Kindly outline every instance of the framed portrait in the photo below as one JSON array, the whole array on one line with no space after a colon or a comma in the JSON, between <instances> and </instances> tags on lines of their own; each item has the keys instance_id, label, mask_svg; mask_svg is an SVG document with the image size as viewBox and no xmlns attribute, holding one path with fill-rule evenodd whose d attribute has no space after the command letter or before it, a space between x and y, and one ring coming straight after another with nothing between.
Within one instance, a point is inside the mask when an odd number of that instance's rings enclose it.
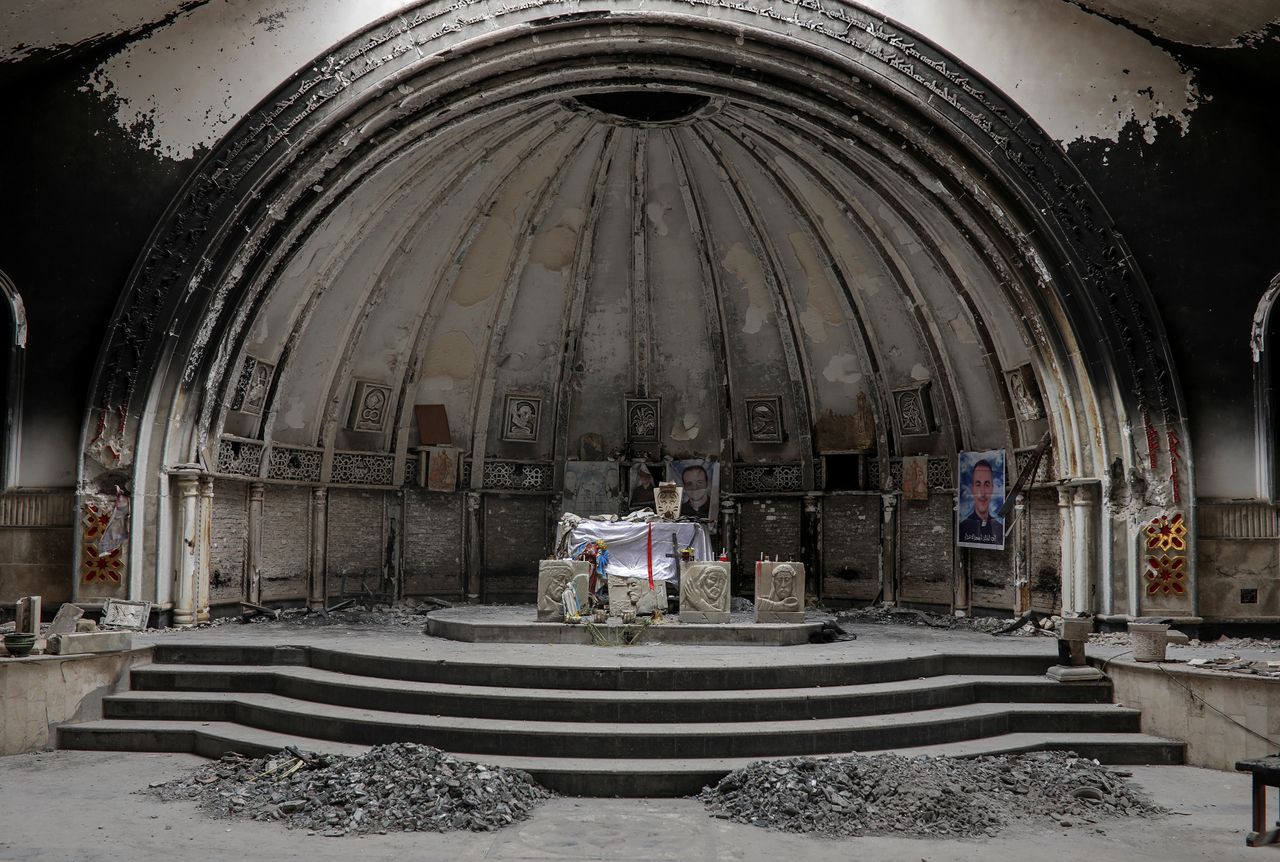
<instances>
[{"instance_id":1,"label":"framed portrait","mask_svg":"<svg viewBox=\"0 0 1280 862\"><path fill-rule=\"evenodd\" d=\"M988 550L1004 550L1005 525L997 513L1004 504L1006 469L1005 449L959 453L956 517L956 545L960 547Z\"/></svg>"},{"instance_id":2,"label":"framed portrait","mask_svg":"<svg viewBox=\"0 0 1280 862\"><path fill-rule=\"evenodd\" d=\"M681 517L691 517L714 524L718 518L719 473L717 461L709 459L694 459L673 462L667 480L674 481L684 489L680 510Z\"/></svg>"},{"instance_id":3,"label":"framed portrait","mask_svg":"<svg viewBox=\"0 0 1280 862\"><path fill-rule=\"evenodd\" d=\"M770 397L746 398L745 402L749 439L752 443L783 443L783 432L781 398L776 396Z\"/></svg>"},{"instance_id":4,"label":"framed portrait","mask_svg":"<svg viewBox=\"0 0 1280 862\"><path fill-rule=\"evenodd\" d=\"M626 435L627 440L632 443L661 443L660 399L655 398L633 398L627 397L625 401Z\"/></svg>"},{"instance_id":5,"label":"framed portrait","mask_svg":"<svg viewBox=\"0 0 1280 862\"><path fill-rule=\"evenodd\" d=\"M503 429L502 440L509 442L536 442L538 438L542 399L537 397L509 393L505 396L503 418Z\"/></svg>"},{"instance_id":6,"label":"framed portrait","mask_svg":"<svg viewBox=\"0 0 1280 862\"><path fill-rule=\"evenodd\" d=\"M928 456L904 456L902 460L902 495L905 500L915 502L927 502L929 498L928 467Z\"/></svg>"}]
</instances>

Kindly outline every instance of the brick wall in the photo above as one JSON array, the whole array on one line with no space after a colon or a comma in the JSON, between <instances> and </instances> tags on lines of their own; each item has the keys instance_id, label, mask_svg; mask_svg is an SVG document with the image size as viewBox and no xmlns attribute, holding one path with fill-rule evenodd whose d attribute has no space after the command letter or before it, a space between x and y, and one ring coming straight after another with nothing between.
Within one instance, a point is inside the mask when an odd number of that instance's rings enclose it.
<instances>
[{"instance_id":1,"label":"brick wall","mask_svg":"<svg viewBox=\"0 0 1280 862\"><path fill-rule=\"evenodd\" d=\"M739 541L740 551L734 557L739 568L738 575L740 586L734 593L748 596L754 593L754 564L762 552L772 559L803 561L802 516L802 501L796 498L739 497L738 502L740 514ZM811 585L806 585L806 591L813 592Z\"/></svg>"},{"instance_id":2,"label":"brick wall","mask_svg":"<svg viewBox=\"0 0 1280 862\"><path fill-rule=\"evenodd\" d=\"M247 547L248 543L248 482L220 478L215 481L211 517L210 560L210 605L238 602L245 597Z\"/></svg>"},{"instance_id":3,"label":"brick wall","mask_svg":"<svg viewBox=\"0 0 1280 862\"><path fill-rule=\"evenodd\" d=\"M267 484L265 489L263 509L263 557L261 569L263 600L306 598L310 560L310 504L311 490L307 488Z\"/></svg>"},{"instance_id":4,"label":"brick wall","mask_svg":"<svg viewBox=\"0 0 1280 862\"><path fill-rule=\"evenodd\" d=\"M483 564L484 592L487 597L512 599L533 597L536 593L538 561L548 552L547 517L547 498L542 496L522 496L484 495L484 537Z\"/></svg>"},{"instance_id":5,"label":"brick wall","mask_svg":"<svg viewBox=\"0 0 1280 862\"><path fill-rule=\"evenodd\" d=\"M403 524L402 592L406 595L460 596L463 592L462 584L464 553L463 522L463 496L459 494L440 494L411 488L405 492L405 506Z\"/></svg>"},{"instance_id":6,"label":"brick wall","mask_svg":"<svg viewBox=\"0 0 1280 862\"><path fill-rule=\"evenodd\" d=\"M822 527L823 545L823 596L827 598L873 600L880 589L880 545L881 501L879 495L859 495L855 496L829 496L824 499Z\"/></svg>"},{"instance_id":7,"label":"brick wall","mask_svg":"<svg viewBox=\"0 0 1280 862\"><path fill-rule=\"evenodd\" d=\"M1032 606L1038 610L1047 611L1059 608L1061 604L1061 596L1059 592L1061 564L1061 523L1058 511L1058 495L1056 489L1032 490L1028 496L1027 527L1029 531L1029 573L1032 590Z\"/></svg>"},{"instance_id":8,"label":"brick wall","mask_svg":"<svg viewBox=\"0 0 1280 862\"><path fill-rule=\"evenodd\" d=\"M970 600L971 607L1012 610L1014 598L1012 584L1014 579L1013 564L1019 532L1016 528L1006 536L1006 549L1002 551L967 549L971 589Z\"/></svg>"},{"instance_id":9,"label":"brick wall","mask_svg":"<svg viewBox=\"0 0 1280 862\"><path fill-rule=\"evenodd\" d=\"M928 502L903 502L899 508L899 546L901 601L949 605L952 601L953 565L955 550L954 497L949 493L932 493Z\"/></svg>"},{"instance_id":10,"label":"brick wall","mask_svg":"<svg viewBox=\"0 0 1280 862\"><path fill-rule=\"evenodd\" d=\"M387 517L385 496L387 492L331 488L328 493L326 562L329 596L333 599L343 595L343 576L346 576L346 596L362 595L366 590L376 593L391 592L390 585L383 583L386 548Z\"/></svg>"}]
</instances>

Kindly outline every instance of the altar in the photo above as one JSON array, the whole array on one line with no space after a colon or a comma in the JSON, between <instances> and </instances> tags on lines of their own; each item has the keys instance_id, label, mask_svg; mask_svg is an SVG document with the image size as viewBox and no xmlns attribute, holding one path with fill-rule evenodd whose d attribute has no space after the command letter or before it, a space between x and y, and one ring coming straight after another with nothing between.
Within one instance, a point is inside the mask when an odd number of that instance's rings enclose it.
<instances>
[{"instance_id":1,"label":"altar","mask_svg":"<svg viewBox=\"0 0 1280 862\"><path fill-rule=\"evenodd\" d=\"M577 549L589 543L604 543L608 550L607 574L629 578L634 577L679 583L680 550L691 548L693 561L716 560L706 524L698 522L658 520L642 521L620 520L609 521L585 519L567 528L566 540L561 543L567 559L575 557Z\"/></svg>"}]
</instances>

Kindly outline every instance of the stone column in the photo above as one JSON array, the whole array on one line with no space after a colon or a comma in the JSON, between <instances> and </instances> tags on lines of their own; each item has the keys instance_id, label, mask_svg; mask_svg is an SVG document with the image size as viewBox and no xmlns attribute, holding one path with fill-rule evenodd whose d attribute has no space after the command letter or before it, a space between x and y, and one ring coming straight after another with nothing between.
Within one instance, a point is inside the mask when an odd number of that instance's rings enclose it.
<instances>
[{"instance_id":1,"label":"stone column","mask_svg":"<svg viewBox=\"0 0 1280 862\"><path fill-rule=\"evenodd\" d=\"M1073 611L1077 613L1089 613L1092 609L1090 585L1092 518L1094 506L1090 486L1076 486L1072 506L1073 570Z\"/></svg>"},{"instance_id":2,"label":"stone column","mask_svg":"<svg viewBox=\"0 0 1280 862\"><path fill-rule=\"evenodd\" d=\"M1027 504L1028 493L1018 495L1014 508L1016 527L1014 534L1014 575L1012 612L1017 618L1031 609L1030 578L1030 557L1029 550L1030 528L1027 520L1029 516Z\"/></svg>"},{"instance_id":3,"label":"stone column","mask_svg":"<svg viewBox=\"0 0 1280 862\"><path fill-rule=\"evenodd\" d=\"M897 571L896 542L898 497L896 493L886 493L881 495L882 503L881 554L881 597L883 601L897 603Z\"/></svg>"},{"instance_id":4,"label":"stone column","mask_svg":"<svg viewBox=\"0 0 1280 862\"><path fill-rule=\"evenodd\" d=\"M807 571L806 587L810 595L820 600L823 592L822 551L822 515L820 503L820 496L816 493L805 495L803 504L802 527L802 559Z\"/></svg>"},{"instance_id":5,"label":"stone column","mask_svg":"<svg viewBox=\"0 0 1280 862\"><path fill-rule=\"evenodd\" d=\"M1058 506L1061 534L1061 562L1060 567L1061 603L1063 614L1075 607L1075 542L1073 536L1072 504L1074 496L1073 488L1061 484L1057 489L1058 493Z\"/></svg>"},{"instance_id":6,"label":"stone column","mask_svg":"<svg viewBox=\"0 0 1280 862\"><path fill-rule=\"evenodd\" d=\"M310 561L308 606L317 610L326 606L327 590L327 487L314 487L312 491L311 557Z\"/></svg>"},{"instance_id":7,"label":"stone column","mask_svg":"<svg viewBox=\"0 0 1280 862\"><path fill-rule=\"evenodd\" d=\"M466 594L469 601L478 601L482 590L481 576L482 556L482 495L478 493L466 493Z\"/></svg>"},{"instance_id":8,"label":"stone column","mask_svg":"<svg viewBox=\"0 0 1280 862\"><path fill-rule=\"evenodd\" d=\"M177 487L179 500L178 515L177 547L174 554L175 566L175 581L173 619L174 625L193 625L196 621L196 579L199 560L200 526L199 512L200 474L195 469L172 472Z\"/></svg>"},{"instance_id":9,"label":"stone column","mask_svg":"<svg viewBox=\"0 0 1280 862\"><path fill-rule=\"evenodd\" d=\"M261 482L252 482L249 486L247 559L246 564L247 570L246 599L255 604L261 604L262 528L265 484Z\"/></svg>"},{"instance_id":10,"label":"stone column","mask_svg":"<svg viewBox=\"0 0 1280 862\"><path fill-rule=\"evenodd\" d=\"M212 516L212 508L214 492L214 481L212 476L202 476L200 480L200 495L198 511L198 542L196 560L196 570L194 610L197 622L209 622Z\"/></svg>"}]
</instances>

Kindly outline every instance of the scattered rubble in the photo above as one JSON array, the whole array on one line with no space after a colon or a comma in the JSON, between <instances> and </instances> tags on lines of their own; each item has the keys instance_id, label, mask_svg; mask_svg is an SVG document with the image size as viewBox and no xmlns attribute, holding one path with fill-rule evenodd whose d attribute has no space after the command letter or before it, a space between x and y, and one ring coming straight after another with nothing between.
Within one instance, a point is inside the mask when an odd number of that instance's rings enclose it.
<instances>
[{"instance_id":1,"label":"scattered rubble","mask_svg":"<svg viewBox=\"0 0 1280 862\"><path fill-rule=\"evenodd\" d=\"M1237 654L1228 653L1223 655L1209 658L1194 658L1187 661L1188 666L1207 670L1224 671L1269 677L1280 677L1280 661L1254 661L1243 659Z\"/></svg>"},{"instance_id":2,"label":"scattered rubble","mask_svg":"<svg viewBox=\"0 0 1280 862\"><path fill-rule=\"evenodd\" d=\"M911 758L889 754L822 759L806 757L756 763L732 773L697 796L716 817L788 832L812 833L832 837L892 834L919 837L993 837L1013 821L1051 821L1060 826L1091 824L1117 816L1157 816L1165 814L1139 787L1124 780L1130 772L1111 769L1067 751L970 758Z\"/></svg>"},{"instance_id":3,"label":"scattered rubble","mask_svg":"<svg viewBox=\"0 0 1280 862\"><path fill-rule=\"evenodd\" d=\"M1005 634L1018 637L1030 637L1040 634L1053 635L1059 617L1043 617L1039 623L1027 622L1011 631L1005 632L1019 620L1013 618L975 617L960 617L935 614L915 609L896 607L889 603L881 603L862 608L843 610L838 613L836 619L838 623L871 623L916 625L949 630L973 631L990 634Z\"/></svg>"},{"instance_id":4,"label":"scattered rubble","mask_svg":"<svg viewBox=\"0 0 1280 862\"><path fill-rule=\"evenodd\" d=\"M291 747L267 758L251 759L234 753L199 768L190 776L152 785L141 792L154 794L164 801L194 800L211 816L270 821L332 837L344 835L401 831L438 832L462 830L490 831L527 819L538 804L554 795L524 772L460 760L433 747L409 743L377 746L356 757L308 753Z\"/></svg>"}]
</instances>

